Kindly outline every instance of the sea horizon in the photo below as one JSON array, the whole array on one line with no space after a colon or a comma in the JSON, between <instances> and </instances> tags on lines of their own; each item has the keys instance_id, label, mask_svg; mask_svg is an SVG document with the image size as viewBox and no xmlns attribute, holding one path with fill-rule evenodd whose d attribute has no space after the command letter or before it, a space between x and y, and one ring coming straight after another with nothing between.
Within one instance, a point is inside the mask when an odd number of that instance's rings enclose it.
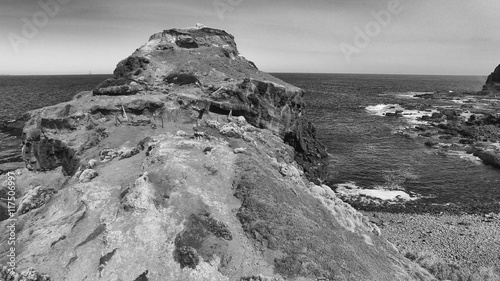
<instances>
[{"instance_id":1,"label":"sea horizon","mask_svg":"<svg viewBox=\"0 0 500 281\"><path fill-rule=\"evenodd\" d=\"M276 71L271 72L263 71L270 74L305 74L328 75L377 75L382 76L386 75L397 76L435 76L439 77L460 76L466 76L464 77L470 76L487 77L489 74L425 74L417 73L419 74L413 73L352 73L344 72L346 73L338 72L298 72ZM81 74L75 73L77 74L0 74L0 77L10 76L17 77L40 76L94 76L113 75L113 73L94 73L90 74L80 73Z\"/></svg>"}]
</instances>

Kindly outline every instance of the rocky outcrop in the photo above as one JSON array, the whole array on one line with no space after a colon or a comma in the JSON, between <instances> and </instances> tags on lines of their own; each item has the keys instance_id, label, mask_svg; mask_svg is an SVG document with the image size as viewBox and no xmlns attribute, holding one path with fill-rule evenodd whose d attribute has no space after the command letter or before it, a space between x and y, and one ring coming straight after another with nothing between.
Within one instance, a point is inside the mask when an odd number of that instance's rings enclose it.
<instances>
[{"instance_id":1,"label":"rocky outcrop","mask_svg":"<svg viewBox=\"0 0 500 281\"><path fill-rule=\"evenodd\" d=\"M17 250L18 269L22 271L31 267L50 276L51 280L378 280L434 280L430 274L405 258L381 236L379 229L349 205L341 201L330 188L319 184L325 151L315 136L315 129L304 117L303 91L260 71L238 53L233 37L224 31L207 28L169 30L153 35L147 43L118 65L113 79L105 82L92 92L79 94L73 101L33 111L25 129L24 154L30 165L17 179L17 186L52 186L56 195L16 215L18 225ZM6 233L0 233L0 240L6 242ZM19 199L29 191L19 190ZM134 86L137 92L129 91Z\"/></svg>"},{"instance_id":2,"label":"rocky outcrop","mask_svg":"<svg viewBox=\"0 0 500 281\"><path fill-rule=\"evenodd\" d=\"M0 272L0 280L11 281L50 281L50 277L44 274L40 274L33 269L31 268L26 270L21 273L16 272L15 270L11 270L11 268L3 267Z\"/></svg>"},{"instance_id":3,"label":"rocky outcrop","mask_svg":"<svg viewBox=\"0 0 500 281\"><path fill-rule=\"evenodd\" d=\"M483 87L483 92L490 93L499 93L500 91L500 64L494 71L494 72L489 75L487 80L484 86Z\"/></svg>"},{"instance_id":4,"label":"rocky outcrop","mask_svg":"<svg viewBox=\"0 0 500 281\"><path fill-rule=\"evenodd\" d=\"M45 204L51 199L55 192L54 188L50 188L39 186L28 191L28 193L19 201L21 202L18 208L18 212L23 214L33 209L39 208Z\"/></svg>"},{"instance_id":5,"label":"rocky outcrop","mask_svg":"<svg viewBox=\"0 0 500 281\"><path fill-rule=\"evenodd\" d=\"M248 61L239 54L233 36L221 30L202 28L200 29L171 29L153 35L147 44L138 49L128 58L120 62L114 72L115 78L106 80L93 90L94 96L125 96L175 93L185 89L178 97L178 105L173 104L170 106L194 109L200 118L206 113L210 113L237 116L244 116L251 125L273 131L291 145L297 149L297 160L307 168L307 175L318 184L324 172L321 160L327 156L325 148L316 138L313 126L302 115L305 105L303 98L304 91L258 70L253 63ZM165 108L162 100L152 101L147 97L141 100L136 99L125 105L117 102L103 106L99 103L93 103L95 108L76 111L74 105L68 104L61 108L50 109L50 116L46 115L48 111L33 112L32 120L39 119L27 125L25 132L29 128L47 131L51 129L75 130L83 119L89 120L84 114L95 116L98 112L109 117L109 113L145 115L141 111L149 109L152 115L156 110ZM53 146L55 150L60 150L57 144L40 144L27 140L25 146L28 153L24 158L31 169L36 170L53 169L65 158L49 151ZM29 149L41 146L38 153ZM59 146L72 146L63 141ZM104 99L110 103L114 100ZM37 164L29 164L36 160Z\"/></svg>"},{"instance_id":6,"label":"rocky outcrop","mask_svg":"<svg viewBox=\"0 0 500 281\"><path fill-rule=\"evenodd\" d=\"M41 171L52 170L62 165L65 175L72 175L76 170L78 163L74 150L69 147L59 139L46 137L40 128L31 128L24 133L23 134L23 141L22 156L25 162L26 166L30 170Z\"/></svg>"},{"instance_id":7,"label":"rocky outcrop","mask_svg":"<svg viewBox=\"0 0 500 281\"><path fill-rule=\"evenodd\" d=\"M473 155L481 159L485 165L494 166L492 167L500 168L500 151L478 149L476 149L473 153Z\"/></svg>"}]
</instances>

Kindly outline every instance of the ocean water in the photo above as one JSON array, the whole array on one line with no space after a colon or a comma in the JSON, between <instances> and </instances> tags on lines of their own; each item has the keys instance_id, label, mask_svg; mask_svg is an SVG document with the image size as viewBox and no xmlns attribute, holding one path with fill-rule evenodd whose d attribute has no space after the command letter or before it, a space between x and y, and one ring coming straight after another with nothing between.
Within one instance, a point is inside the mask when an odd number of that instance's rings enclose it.
<instances>
[{"instance_id":1,"label":"ocean water","mask_svg":"<svg viewBox=\"0 0 500 281\"><path fill-rule=\"evenodd\" d=\"M487 77L479 76L429 76L383 75L319 74L274 74L274 75L307 91L306 99L308 106L306 113L318 130L318 137L332 156L330 163L328 185L334 187L338 184L351 183L362 188L391 187L396 186L423 196L417 203L419 207L411 210L442 211L465 211L475 213L500 211L500 170L489 167L464 155L439 155L424 145L425 138L409 139L394 134L394 130L401 126L409 126L405 118L398 119L371 115L365 107L381 104L408 103L408 96L416 93L440 91L469 92L480 91ZM423 99L422 103L432 102Z\"/></svg>"},{"instance_id":2,"label":"ocean water","mask_svg":"<svg viewBox=\"0 0 500 281\"><path fill-rule=\"evenodd\" d=\"M479 76L438 76L331 74L279 74L272 74L306 90L307 114L318 130L318 136L325 145L332 156L330 162L328 184L334 188L337 184L351 183L363 188L371 188L397 185L407 191L420 194L423 198L415 202L425 210L447 211L451 209L478 213L494 211L500 211L500 170L485 166L462 155L438 155L431 149L425 148L423 139L406 139L393 133L396 128L407 125L404 120L371 115L365 108L379 104L404 103L409 101L404 97L415 93L440 91L471 92L480 90L487 77ZM12 76L0 77L0 121L18 119L25 111L69 100L80 91L91 90L110 75L83 75L81 76ZM22 166L20 159L20 137L0 132L0 171Z\"/></svg>"},{"instance_id":3,"label":"ocean water","mask_svg":"<svg viewBox=\"0 0 500 281\"><path fill-rule=\"evenodd\" d=\"M0 126L6 122L20 118L26 111L59 103L71 100L73 96L82 91L90 90L112 75L66 75L62 76L0 76ZM0 129L0 172L24 166L22 165L20 156L21 142L18 132L8 132Z\"/></svg>"}]
</instances>

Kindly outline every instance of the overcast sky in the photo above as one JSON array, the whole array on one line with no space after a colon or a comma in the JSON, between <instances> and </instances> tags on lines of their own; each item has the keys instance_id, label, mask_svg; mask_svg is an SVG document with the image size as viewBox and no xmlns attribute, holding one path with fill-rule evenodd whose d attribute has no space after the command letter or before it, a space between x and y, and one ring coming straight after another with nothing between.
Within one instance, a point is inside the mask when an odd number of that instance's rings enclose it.
<instances>
[{"instance_id":1,"label":"overcast sky","mask_svg":"<svg viewBox=\"0 0 500 281\"><path fill-rule=\"evenodd\" d=\"M167 0L59 0L59 10L47 16L37 0L0 0L0 74L63 74L112 73L117 63L147 41L150 35L168 28L193 26L197 23L225 30L235 36L240 52L247 58L255 62L260 69L269 72L360 73L421 74L466 74L487 75L500 63L500 0L400 0L401 6L396 9L387 8L392 0ZM372 11L384 14L391 13L390 20L386 15L382 24L377 23ZM360 32L369 33L369 42L364 41ZM37 28L34 32L28 27L32 24ZM49 3L57 0L39 0Z\"/></svg>"}]
</instances>

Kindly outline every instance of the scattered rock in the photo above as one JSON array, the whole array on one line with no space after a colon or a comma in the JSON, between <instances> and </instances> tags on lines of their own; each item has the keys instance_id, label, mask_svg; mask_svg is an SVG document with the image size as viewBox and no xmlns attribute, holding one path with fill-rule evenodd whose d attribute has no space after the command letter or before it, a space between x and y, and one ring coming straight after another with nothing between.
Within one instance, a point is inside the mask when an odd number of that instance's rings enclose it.
<instances>
[{"instance_id":1,"label":"scattered rock","mask_svg":"<svg viewBox=\"0 0 500 281\"><path fill-rule=\"evenodd\" d=\"M19 204L18 212L22 214L29 212L30 210L38 208L46 204L53 196L56 192L55 189L39 186L38 186L33 189L29 190L27 194L22 197L20 205Z\"/></svg>"},{"instance_id":2,"label":"scattered rock","mask_svg":"<svg viewBox=\"0 0 500 281\"><path fill-rule=\"evenodd\" d=\"M118 156L120 160L132 157L133 156L139 154L140 150L136 147L124 147L117 151L113 149L107 148L101 151L100 156L102 162L108 162L112 160ZM142 147L146 144L143 144L145 143L137 145Z\"/></svg>"},{"instance_id":3,"label":"scattered rock","mask_svg":"<svg viewBox=\"0 0 500 281\"><path fill-rule=\"evenodd\" d=\"M83 171L79 177L79 182L81 183L85 183L89 182L93 179L98 176L98 174L95 170L91 169L87 169Z\"/></svg>"},{"instance_id":4,"label":"scattered rock","mask_svg":"<svg viewBox=\"0 0 500 281\"><path fill-rule=\"evenodd\" d=\"M230 137L237 138L242 138L244 131L235 123L232 122L224 125L223 125L219 132L223 135Z\"/></svg>"},{"instance_id":5,"label":"scattered rock","mask_svg":"<svg viewBox=\"0 0 500 281\"><path fill-rule=\"evenodd\" d=\"M119 152L118 152L113 149L105 149L100 152L100 158L102 162L108 162L115 158L119 156Z\"/></svg>"},{"instance_id":6,"label":"scattered rock","mask_svg":"<svg viewBox=\"0 0 500 281\"><path fill-rule=\"evenodd\" d=\"M88 166L90 169L96 168L95 167L97 164L97 160L93 159L91 159L90 161L89 159Z\"/></svg>"},{"instance_id":7,"label":"scattered rock","mask_svg":"<svg viewBox=\"0 0 500 281\"><path fill-rule=\"evenodd\" d=\"M237 154L242 154L246 152L246 148L236 148L235 150L234 148L234 153Z\"/></svg>"},{"instance_id":8,"label":"scattered rock","mask_svg":"<svg viewBox=\"0 0 500 281\"><path fill-rule=\"evenodd\" d=\"M186 132L182 131L177 131L176 134L176 136L181 137L187 137L188 135Z\"/></svg>"},{"instance_id":9,"label":"scattered rock","mask_svg":"<svg viewBox=\"0 0 500 281\"><path fill-rule=\"evenodd\" d=\"M0 280L9 281L49 281L51 280L49 276L45 274L41 274L36 271L32 268L30 268L26 270L21 273L19 273L4 266L0 272Z\"/></svg>"},{"instance_id":10,"label":"scattered rock","mask_svg":"<svg viewBox=\"0 0 500 281\"><path fill-rule=\"evenodd\" d=\"M294 166L283 163L281 163L280 166L279 170L280 172L283 176L292 177L300 177L300 173L298 169L295 167Z\"/></svg>"},{"instance_id":11,"label":"scattered rock","mask_svg":"<svg viewBox=\"0 0 500 281\"><path fill-rule=\"evenodd\" d=\"M196 130L194 133L194 137L198 139L200 139L207 138L207 134L204 133L206 132L198 131Z\"/></svg>"},{"instance_id":12,"label":"scattered rock","mask_svg":"<svg viewBox=\"0 0 500 281\"><path fill-rule=\"evenodd\" d=\"M207 127L217 129L219 129L221 125L218 121L212 120L207 120L206 123Z\"/></svg>"},{"instance_id":13,"label":"scattered rock","mask_svg":"<svg viewBox=\"0 0 500 281\"><path fill-rule=\"evenodd\" d=\"M119 158L120 160L132 157L133 156L139 154L139 149L135 147L130 148L128 147L124 148L123 148L118 152Z\"/></svg>"}]
</instances>

